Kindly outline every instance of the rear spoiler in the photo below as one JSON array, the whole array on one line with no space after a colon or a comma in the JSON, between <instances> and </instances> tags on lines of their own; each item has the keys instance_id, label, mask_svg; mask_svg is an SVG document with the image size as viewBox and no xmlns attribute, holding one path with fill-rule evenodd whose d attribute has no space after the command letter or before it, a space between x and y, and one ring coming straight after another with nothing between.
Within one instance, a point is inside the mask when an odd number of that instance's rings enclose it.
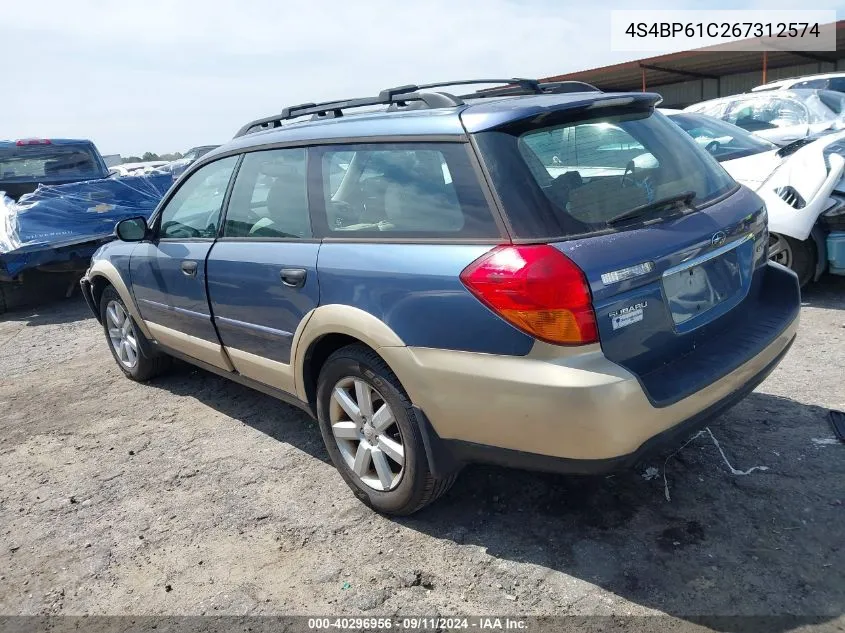
<instances>
[{"instance_id":1,"label":"rear spoiler","mask_svg":"<svg viewBox=\"0 0 845 633\"><path fill-rule=\"evenodd\" d=\"M594 93L585 93L579 98L562 99L557 103L537 105L518 109L488 109L482 104L476 107L470 107L460 115L467 132L472 133L492 130L530 121L538 123L553 118L565 119L569 115L592 113L598 114L604 110L616 110L633 112L642 111L652 111L662 100L662 96L655 93Z\"/></svg>"}]
</instances>

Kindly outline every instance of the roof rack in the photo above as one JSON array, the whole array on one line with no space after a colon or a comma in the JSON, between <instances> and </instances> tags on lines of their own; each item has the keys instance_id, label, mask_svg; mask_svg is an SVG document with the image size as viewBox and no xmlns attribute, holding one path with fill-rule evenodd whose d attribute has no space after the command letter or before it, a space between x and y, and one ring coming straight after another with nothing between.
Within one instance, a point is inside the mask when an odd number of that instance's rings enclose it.
<instances>
[{"instance_id":1,"label":"roof rack","mask_svg":"<svg viewBox=\"0 0 845 633\"><path fill-rule=\"evenodd\" d=\"M488 79L460 80L416 85L412 84L383 89L377 96L315 103L306 103L284 108L280 114L258 119L247 124L238 131L235 138L254 132L281 127L283 121L311 115L313 120L342 117L345 109L378 105L388 105L393 110L414 107L436 108L460 106L464 104L463 98L479 98L528 94L547 94L590 90L599 91L594 86L582 82L572 81L543 83L536 79L518 78ZM459 97L445 92L421 92L430 89L452 86L472 85L474 84L504 84L503 87L480 91Z\"/></svg>"},{"instance_id":2,"label":"roof rack","mask_svg":"<svg viewBox=\"0 0 845 633\"><path fill-rule=\"evenodd\" d=\"M524 90L527 93L540 93L540 81L535 79L521 78L508 78L504 79L483 79L459 80L416 85L411 85L401 86L384 90L380 93L383 95L397 95L405 93L444 87L477 84L503 84Z\"/></svg>"},{"instance_id":3,"label":"roof rack","mask_svg":"<svg viewBox=\"0 0 845 633\"><path fill-rule=\"evenodd\" d=\"M578 92L602 92L599 88L589 83L577 81L561 81L557 82L537 82L535 90L525 90L521 85L511 85L498 88L485 89L474 93L460 95L461 99L486 98L505 96L512 96L528 94L560 94Z\"/></svg>"},{"instance_id":4,"label":"roof rack","mask_svg":"<svg viewBox=\"0 0 845 633\"><path fill-rule=\"evenodd\" d=\"M345 109L378 105L391 105L404 106L411 102L419 102L430 108L449 107L463 105L463 101L455 96L444 93L435 92L429 93L418 93L404 87L398 89L390 89L381 92L378 96L316 103L306 103L284 108L280 114L252 121L241 128L235 136L236 138L252 132L281 127L283 121L289 120L312 114L315 120L342 117Z\"/></svg>"}]
</instances>

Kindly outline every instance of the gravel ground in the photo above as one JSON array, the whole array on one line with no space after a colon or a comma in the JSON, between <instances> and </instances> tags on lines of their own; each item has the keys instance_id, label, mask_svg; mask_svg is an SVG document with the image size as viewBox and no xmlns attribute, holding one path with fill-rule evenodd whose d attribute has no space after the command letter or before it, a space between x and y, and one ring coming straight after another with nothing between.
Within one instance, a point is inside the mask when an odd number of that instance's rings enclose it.
<instances>
[{"instance_id":1,"label":"gravel ground","mask_svg":"<svg viewBox=\"0 0 845 633\"><path fill-rule=\"evenodd\" d=\"M840 631L845 621L845 445L837 443L826 417L828 408L845 409L845 279L827 278L806 293L799 338L786 360L757 391L676 453L667 452L630 471L596 479L555 476L478 466L466 469L452 490L438 503L411 518L396 520L378 516L356 501L328 462L316 424L299 410L185 364L145 386L124 379L110 356L101 331L78 296L25 313L6 314L0 327L0 614L536 614L613 615L666 613L674 616L788 614L815 615Z\"/></svg>"}]
</instances>

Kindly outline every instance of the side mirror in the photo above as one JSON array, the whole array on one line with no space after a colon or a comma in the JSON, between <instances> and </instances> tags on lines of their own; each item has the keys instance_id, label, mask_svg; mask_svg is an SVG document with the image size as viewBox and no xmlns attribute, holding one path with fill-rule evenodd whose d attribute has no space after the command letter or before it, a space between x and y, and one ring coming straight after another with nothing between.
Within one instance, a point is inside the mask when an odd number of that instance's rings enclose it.
<instances>
[{"instance_id":1,"label":"side mirror","mask_svg":"<svg viewBox=\"0 0 845 633\"><path fill-rule=\"evenodd\" d=\"M121 241L132 242L142 241L147 235L148 231L146 220L142 217L131 218L125 219L117 223L115 230L115 234Z\"/></svg>"}]
</instances>

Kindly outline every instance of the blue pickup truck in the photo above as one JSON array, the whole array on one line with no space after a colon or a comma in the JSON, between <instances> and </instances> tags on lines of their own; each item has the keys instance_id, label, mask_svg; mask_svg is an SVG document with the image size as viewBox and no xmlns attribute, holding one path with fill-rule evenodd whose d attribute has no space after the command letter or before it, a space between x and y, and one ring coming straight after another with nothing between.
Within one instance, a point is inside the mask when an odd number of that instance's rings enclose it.
<instances>
[{"instance_id":1,"label":"blue pickup truck","mask_svg":"<svg viewBox=\"0 0 845 633\"><path fill-rule=\"evenodd\" d=\"M0 141L0 314L7 310L72 288L88 264L92 253L105 241L111 239L115 223L126 217L150 214L173 181L169 174L111 179L105 162L92 141L65 139L22 139L14 141Z\"/></svg>"},{"instance_id":2,"label":"blue pickup truck","mask_svg":"<svg viewBox=\"0 0 845 633\"><path fill-rule=\"evenodd\" d=\"M0 141L0 192L15 200L28 193L35 191L39 184L56 185L109 177L109 173L105 162L93 142L88 140L68 139L23 139L14 141Z\"/></svg>"}]
</instances>

